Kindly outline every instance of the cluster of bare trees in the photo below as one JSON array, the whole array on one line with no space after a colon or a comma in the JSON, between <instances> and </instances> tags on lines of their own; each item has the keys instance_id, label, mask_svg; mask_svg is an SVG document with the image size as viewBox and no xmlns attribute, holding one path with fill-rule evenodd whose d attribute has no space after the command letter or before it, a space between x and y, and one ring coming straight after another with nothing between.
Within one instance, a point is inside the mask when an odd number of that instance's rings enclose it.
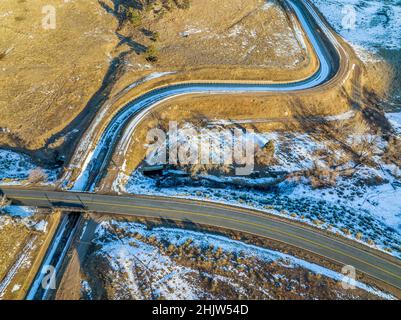
<instances>
[{"instance_id":1,"label":"cluster of bare trees","mask_svg":"<svg viewBox=\"0 0 401 320\"><path fill-rule=\"evenodd\" d=\"M320 164L316 163L313 169L308 172L312 185L316 188L330 186L335 186L339 177L349 177L356 173L361 166L376 167L379 165L374 161L374 157L380 149L378 147L380 138L379 134L373 132L368 123L362 119L350 122L346 121L338 121L324 124L317 129L318 133L313 136L321 141L325 141L326 147L324 150L320 150L321 154L314 154L320 160Z\"/></svg>"},{"instance_id":2,"label":"cluster of bare trees","mask_svg":"<svg viewBox=\"0 0 401 320\"><path fill-rule=\"evenodd\" d=\"M267 166L270 165L274 164L275 158L275 144L273 140L270 140L265 146L261 148L257 148L255 156L256 163Z\"/></svg>"},{"instance_id":3,"label":"cluster of bare trees","mask_svg":"<svg viewBox=\"0 0 401 320\"><path fill-rule=\"evenodd\" d=\"M150 10L155 7L159 6L165 8L166 10L170 10L176 7L180 9L187 9L189 8L191 4L191 0L134 0L133 3L132 7L143 10Z\"/></svg>"},{"instance_id":4,"label":"cluster of bare trees","mask_svg":"<svg viewBox=\"0 0 401 320\"><path fill-rule=\"evenodd\" d=\"M48 175L40 168L36 168L32 170L31 169L28 179L29 183L34 184L44 182L48 179Z\"/></svg>"},{"instance_id":5,"label":"cluster of bare trees","mask_svg":"<svg viewBox=\"0 0 401 320\"><path fill-rule=\"evenodd\" d=\"M11 200L10 200L6 197L7 196L3 194L3 195L0 196L0 211L5 208L9 206L10 204L11 206Z\"/></svg>"},{"instance_id":6,"label":"cluster of bare trees","mask_svg":"<svg viewBox=\"0 0 401 320\"><path fill-rule=\"evenodd\" d=\"M385 153L383 157L385 162L387 163L391 163L401 168L401 151L400 153L401 147L401 139L398 137L391 137L388 142L387 147L385 151Z\"/></svg>"}]
</instances>

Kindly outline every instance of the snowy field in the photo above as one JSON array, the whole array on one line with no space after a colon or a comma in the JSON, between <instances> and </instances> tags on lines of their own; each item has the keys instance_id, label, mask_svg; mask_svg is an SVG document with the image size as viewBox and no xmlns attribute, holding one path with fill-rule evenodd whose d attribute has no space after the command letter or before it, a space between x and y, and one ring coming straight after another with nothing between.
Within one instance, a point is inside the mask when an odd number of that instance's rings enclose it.
<instances>
[{"instance_id":1,"label":"snowy field","mask_svg":"<svg viewBox=\"0 0 401 320\"><path fill-rule=\"evenodd\" d=\"M10 206L0 209L0 300L12 298L21 294L20 290L23 282L30 270L32 262L35 258L34 253L42 242L41 237L45 235L48 229L48 221L42 216L38 212L36 208Z\"/></svg>"},{"instance_id":2,"label":"snowy field","mask_svg":"<svg viewBox=\"0 0 401 320\"><path fill-rule=\"evenodd\" d=\"M351 43L359 54L361 59L366 61L371 58L366 53L366 51L375 53L379 53L381 49L393 50L397 50L401 49L401 34L400 30L401 20L401 6L399 0L311 0L323 14L336 31L340 33L347 41Z\"/></svg>"},{"instance_id":3,"label":"snowy field","mask_svg":"<svg viewBox=\"0 0 401 320\"><path fill-rule=\"evenodd\" d=\"M397 134L401 136L401 112L396 112L398 113L387 113L386 115L389 120L391 123L394 129L396 130Z\"/></svg>"},{"instance_id":4,"label":"snowy field","mask_svg":"<svg viewBox=\"0 0 401 320\"><path fill-rule=\"evenodd\" d=\"M99 224L94 242L99 249L95 254L106 257L112 269L118 275L125 274L126 280L116 292L128 291L131 297L143 298L143 283L141 286L139 278L151 281L154 296L166 299L197 299L205 297L205 293L199 285L191 276L200 272L182 264L171 256L164 253L162 249L158 249L158 243L162 243L168 248L172 247L177 248L200 248L198 255L203 257L202 249L211 254L210 250L224 261L227 256L236 257L234 261L259 261L263 263L276 263L285 270L292 270L298 268L303 268L314 274L318 274L340 282L344 280L344 275L283 253L247 244L221 236L200 232L160 227L149 229L144 225L138 223L117 221L106 221ZM243 277L249 285L259 287L255 289L262 292L268 297L276 292L269 292L268 285L249 284L244 271L237 271L246 269L246 265L231 266L229 262L215 268L227 271L218 275L213 274L214 281L218 282L220 287L230 287L240 295L247 295L240 281ZM392 300L391 296L359 282L354 282L356 287L383 298ZM272 281L271 286L280 286L286 283L284 274L270 274L266 277ZM87 281L82 282L83 291L90 297L91 289ZM147 274L152 280L147 279L142 273L138 271L138 266L146 266ZM253 263L254 272L258 271L258 264Z\"/></svg>"},{"instance_id":5,"label":"snowy field","mask_svg":"<svg viewBox=\"0 0 401 320\"><path fill-rule=\"evenodd\" d=\"M401 182L401 169L394 164L384 160L388 143L379 137L366 134L349 137L349 144L366 145L370 164L357 164L332 140L320 140L306 134L287 133L287 134L274 133L256 134L256 140L260 147L274 140L274 159L272 163L259 169L254 176L242 177L204 172L198 173L195 180L183 167L166 170L161 178L153 178L144 176L139 169L129 176L121 172L113 187L115 192L134 194L145 194L197 199L228 203L234 205L252 208L304 222L319 228L343 235L377 249L383 250L401 258ZM397 127L399 115L391 113L389 116ZM314 185L314 180L325 183L324 187ZM333 177L330 167L338 167Z\"/></svg>"},{"instance_id":6,"label":"snowy field","mask_svg":"<svg viewBox=\"0 0 401 320\"><path fill-rule=\"evenodd\" d=\"M37 167L28 156L15 152L7 150L0 149L0 185L19 185L28 183L29 180L38 180L39 178L41 184L48 184L56 182L58 172L55 170L48 170ZM37 176L39 172L42 177Z\"/></svg>"},{"instance_id":7,"label":"snowy field","mask_svg":"<svg viewBox=\"0 0 401 320\"><path fill-rule=\"evenodd\" d=\"M29 229L45 233L47 229L47 221L43 220L38 220L34 217L38 210L36 208L16 206L9 206L0 210L0 231L7 225L11 223L20 223Z\"/></svg>"}]
</instances>

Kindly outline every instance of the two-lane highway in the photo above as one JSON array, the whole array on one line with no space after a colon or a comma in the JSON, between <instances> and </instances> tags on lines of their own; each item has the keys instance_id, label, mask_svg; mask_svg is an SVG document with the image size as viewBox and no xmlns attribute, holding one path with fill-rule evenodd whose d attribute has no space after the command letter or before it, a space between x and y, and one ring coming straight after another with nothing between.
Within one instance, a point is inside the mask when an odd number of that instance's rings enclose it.
<instances>
[{"instance_id":1,"label":"two-lane highway","mask_svg":"<svg viewBox=\"0 0 401 320\"><path fill-rule=\"evenodd\" d=\"M116 196L81 193L60 192L36 190L22 190L10 188L1 189L15 204L28 206L49 207L64 205L96 212L114 215L134 216L143 217L165 219L223 228L248 233L288 244L300 249L315 253L343 265L352 265L359 271L383 282L401 291L401 264L399 260L385 254L366 248L356 243L337 237L328 235L316 229L305 226L305 227L273 218L268 215L252 210L218 204L167 198L158 198L138 196Z\"/></svg>"},{"instance_id":2,"label":"two-lane highway","mask_svg":"<svg viewBox=\"0 0 401 320\"><path fill-rule=\"evenodd\" d=\"M401 290L401 271L399 261L369 249L329 236L307 227L302 227L274 219L266 215L249 210L200 202L161 198L141 197L118 197L83 193L57 192L3 188L3 192L16 204L43 207L65 207L106 213L170 219L178 221L185 221L244 232L284 242L300 249L310 251L342 264L355 266L358 270ZM305 91L335 83L342 83L350 67L347 54L331 30L322 19L308 0L286 0L287 9L292 11L299 21L314 50L319 63L319 70L307 79L288 83L270 83L262 84L236 83L191 83L170 85L150 91L130 102L119 111L95 137L90 134L94 129L87 132L82 141L90 141L90 145L82 142L77 149L72 160L71 167L79 167L81 171L76 181L70 181L68 171L65 176L64 185L73 184L72 192L93 191L106 171L111 157L121 137L130 137L136 126L143 116L158 104L174 97L187 94L231 94L273 92L288 92ZM60 265L77 226L66 218L61 224L42 264ZM46 292L41 292L40 287L43 277L40 270L27 296L28 299L46 299ZM62 247L60 239L64 239L66 244Z\"/></svg>"},{"instance_id":3,"label":"two-lane highway","mask_svg":"<svg viewBox=\"0 0 401 320\"><path fill-rule=\"evenodd\" d=\"M84 150L78 147L72 160L74 167L80 166L81 171L72 188L75 191L94 191L106 171L113 153L121 137L130 137L141 119L159 104L169 99L183 95L202 94L212 95L223 94L233 94L278 92L285 93L309 90L329 83L336 79L341 81L350 67L347 53L338 41L336 37L320 16L316 12L308 0L285 0L286 8L297 17L306 35L314 50L320 66L317 71L309 77L298 81L282 83L274 82L259 83L239 82L231 82L227 83L221 82L196 82L167 85L147 92L125 105L110 121L98 139L91 136L84 136L82 142L91 141L90 146L85 143L81 143ZM65 180L70 178L67 172Z\"/></svg>"}]
</instances>

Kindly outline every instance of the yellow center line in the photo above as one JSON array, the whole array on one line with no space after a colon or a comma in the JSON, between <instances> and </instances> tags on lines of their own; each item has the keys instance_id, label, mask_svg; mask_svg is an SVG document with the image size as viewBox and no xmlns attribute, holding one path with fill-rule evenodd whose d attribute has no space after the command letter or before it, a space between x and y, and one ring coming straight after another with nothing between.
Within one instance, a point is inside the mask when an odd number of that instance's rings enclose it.
<instances>
[{"instance_id":1,"label":"yellow center line","mask_svg":"<svg viewBox=\"0 0 401 320\"><path fill-rule=\"evenodd\" d=\"M265 230L271 231L310 243L317 246L342 255L355 260L369 266L381 271L394 277L401 280L401 275L395 274L387 270L372 264L359 258L350 255L342 251L319 243L314 241L292 233L283 231L279 229L265 226L261 224L225 217L217 217L213 215L201 213L191 212L180 210L176 210L164 208L156 208L133 205L113 203L114 204L92 200L92 204L103 205L110 207L114 206L117 207L122 207L136 209L140 209L154 211L163 211L167 212L180 213L188 215L193 215L206 217L213 218L218 218L226 221L230 221L238 223L245 224L258 227ZM44 200L43 198L29 197L18 197L18 199L33 200ZM51 200L70 202L74 202L76 201L64 199L53 199ZM379 256L375 258L381 259ZM387 261L385 262L392 263ZM400 266L394 265L398 267Z\"/></svg>"},{"instance_id":2,"label":"yellow center line","mask_svg":"<svg viewBox=\"0 0 401 320\"><path fill-rule=\"evenodd\" d=\"M330 247L305 238L292 233L286 232L276 228L272 227L268 227L261 224L234 219L235 218L221 217L219 216L218 218L223 220L255 226L266 230L276 232L281 234L307 242L343 255L349 258L353 259L377 269L395 277L401 280L401 275L398 275L369 263L365 261L347 254L340 250L334 249ZM155 211L163 211L179 213L190 215L202 216L212 218L217 218L216 216L208 214L178 210L168 209L161 209L148 207L129 205L118 204L114 205L113 206L125 207ZM112 205L102 202L96 202L96 204L103 205L111 206Z\"/></svg>"}]
</instances>

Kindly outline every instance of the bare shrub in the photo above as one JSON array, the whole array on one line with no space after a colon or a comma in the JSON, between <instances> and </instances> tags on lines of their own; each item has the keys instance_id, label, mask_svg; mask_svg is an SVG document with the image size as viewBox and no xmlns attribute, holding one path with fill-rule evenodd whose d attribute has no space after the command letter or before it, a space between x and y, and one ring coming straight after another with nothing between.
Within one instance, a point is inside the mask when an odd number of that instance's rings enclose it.
<instances>
[{"instance_id":1,"label":"bare shrub","mask_svg":"<svg viewBox=\"0 0 401 320\"><path fill-rule=\"evenodd\" d=\"M310 180L311 184L313 188L322 188L335 186L337 182L337 180L339 176L339 172L336 170L331 170L316 163L315 162L313 168L308 171L306 175Z\"/></svg>"},{"instance_id":2,"label":"bare shrub","mask_svg":"<svg viewBox=\"0 0 401 320\"><path fill-rule=\"evenodd\" d=\"M28 178L29 183L34 184L44 182L48 179L48 175L40 168L38 168L31 170L31 171Z\"/></svg>"},{"instance_id":3,"label":"bare shrub","mask_svg":"<svg viewBox=\"0 0 401 320\"><path fill-rule=\"evenodd\" d=\"M377 147L378 140L378 136L362 135L364 136L355 136L357 137L351 139L350 147L357 156L360 163L372 165L372 158L374 154Z\"/></svg>"},{"instance_id":4,"label":"bare shrub","mask_svg":"<svg viewBox=\"0 0 401 320\"><path fill-rule=\"evenodd\" d=\"M141 25L142 23L142 17L140 11L133 8L134 7L129 7L127 11L127 15L128 19L134 27L137 27Z\"/></svg>"},{"instance_id":5,"label":"bare shrub","mask_svg":"<svg viewBox=\"0 0 401 320\"><path fill-rule=\"evenodd\" d=\"M274 163L275 157L275 144L273 140L270 140L264 147L258 150L257 151L255 156L256 158L256 163L260 164L261 165L271 165Z\"/></svg>"},{"instance_id":6,"label":"bare shrub","mask_svg":"<svg viewBox=\"0 0 401 320\"><path fill-rule=\"evenodd\" d=\"M383 156L383 160L387 163L391 164L395 164L396 166L401 167L401 151L400 153L401 147L401 139L397 137L391 137L388 142L388 143L387 147Z\"/></svg>"},{"instance_id":7,"label":"bare shrub","mask_svg":"<svg viewBox=\"0 0 401 320\"><path fill-rule=\"evenodd\" d=\"M375 134L367 122L363 119L358 119L352 122L342 121L338 121L325 124L321 130L323 139L337 144L337 150L348 154L349 160L353 160L358 168L359 165L366 165L372 167L377 167L377 166L373 159L373 156L378 149L379 135Z\"/></svg>"},{"instance_id":8,"label":"bare shrub","mask_svg":"<svg viewBox=\"0 0 401 320\"><path fill-rule=\"evenodd\" d=\"M11 201L5 196L7 195L2 195L0 198L0 209L3 209L9 206L10 204L11 206Z\"/></svg>"},{"instance_id":9,"label":"bare shrub","mask_svg":"<svg viewBox=\"0 0 401 320\"><path fill-rule=\"evenodd\" d=\"M195 164L197 165L193 165L187 166L179 165L180 168L190 173L192 177L195 177L201 174L209 174L215 172L215 173L224 174L228 174L230 173L232 169L230 165L224 165L206 164L208 165L200 164Z\"/></svg>"},{"instance_id":10,"label":"bare shrub","mask_svg":"<svg viewBox=\"0 0 401 320\"><path fill-rule=\"evenodd\" d=\"M146 50L145 55L146 60L149 62L157 62L159 58L159 52L158 48L154 45L150 45Z\"/></svg>"}]
</instances>

